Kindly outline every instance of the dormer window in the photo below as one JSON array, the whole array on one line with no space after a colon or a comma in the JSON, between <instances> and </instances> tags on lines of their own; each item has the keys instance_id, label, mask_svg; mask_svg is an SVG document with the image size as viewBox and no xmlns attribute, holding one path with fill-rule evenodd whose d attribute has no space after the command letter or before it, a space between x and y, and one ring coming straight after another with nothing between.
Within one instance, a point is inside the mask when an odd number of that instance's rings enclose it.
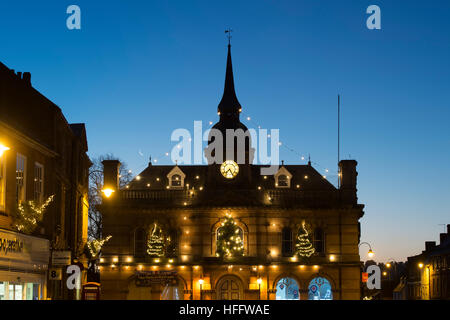
<instances>
[{"instance_id":1,"label":"dormer window","mask_svg":"<svg viewBox=\"0 0 450 320\"><path fill-rule=\"evenodd\" d=\"M184 183L185 175L182 171L178 166L175 166L169 173L167 176L169 184L168 184L167 188L170 189L180 189L184 188Z\"/></svg>"},{"instance_id":2,"label":"dormer window","mask_svg":"<svg viewBox=\"0 0 450 320\"><path fill-rule=\"evenodd\" d=\"M287 187L289 186L288 177L286 175L282 174L283 175L278 176L278 186L281 187Z\"/></svg>"},{"instance_id":3,"label":"dormer window","mask_svg":"<svg viewBox=\"0 0 450 320\"><path fill-rule=\"evenodd\" d=\"M274 176L275 180L275 187L278 188L290 188L290 184L292 176L292 175L283 165L279 170Z\"/></svg>"},{"instance_id":4,"label":"dormer window","mask_svg":"<svg viewBox=\"0 0 450 320\"><path fill-rule=\"evenodd\" d=\"M178 174L176 174L171 177L171 186L176 187L180 187L181 185L181 176Z\"/></svg>"}]
</instances>

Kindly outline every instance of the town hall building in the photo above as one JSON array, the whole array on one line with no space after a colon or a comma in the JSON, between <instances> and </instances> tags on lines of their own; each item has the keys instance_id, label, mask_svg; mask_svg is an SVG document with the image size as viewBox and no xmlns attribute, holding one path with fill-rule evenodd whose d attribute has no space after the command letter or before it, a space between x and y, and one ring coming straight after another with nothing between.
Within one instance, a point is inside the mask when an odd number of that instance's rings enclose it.
<instances>
[{"instance_id":1,"label":"town hall building","mask_svg":"<svg viewBox=\"0 0 450 320\"><path fill-rule=\"evenodd\" d=\"M104 183L105 195L99 208L103 215L103 236L113 236L103 247L99 264L103 299L139 299L224 300L360 300L361 273L359 252L360 230L359 220L364 214L364 205L358 203L356 160L342 160L339 164L339 188L333 185L309 163L305 165L290 165L282 163L274 175L261 175L262 165L253 164L251 138L247 136L245 142L244 161L238 161L237 151L230 157L223 149L224 159L219 163L212 162L206 165L157 165L151 163L124 188L119 188L119 161L104 160ZM228 50L224 93L218 107L219 121L212 127L225 134L226 129L248 129L239 119L242 108L235 93L230 44ZM212 136L208 144L215 142Z\"/></svg>"}]
</instances>

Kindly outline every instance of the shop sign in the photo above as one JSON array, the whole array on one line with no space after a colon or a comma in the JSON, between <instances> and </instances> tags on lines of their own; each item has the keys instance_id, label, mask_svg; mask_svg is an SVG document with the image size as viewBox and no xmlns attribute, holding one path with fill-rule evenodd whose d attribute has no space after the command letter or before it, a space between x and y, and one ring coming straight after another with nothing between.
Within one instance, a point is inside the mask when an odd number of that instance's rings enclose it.
<instances>
[{"instance_id":1,"label":"shop sign","mask_svg":"<svg viewBox=\"0 0 450 320\"><path fill-rule=\"evenodd\" d=\"M71 251L52 251L52 265L57 266L66 266L71 264Z\"/></svg>"},{"instance_id":2,"label":"shop sign","mask_svg":"<svg viewBox=\"0 0 450 320\"><path fill-rule=\"evenodd\" d=\"M60 268L53 268L49 269L49 280L62 280L62 269Z\"/></svg>"},{"instance_id":3,"label":"shop sign","mask_svg":"<svg viewBox=\"0 0 450 320\"><path fill-rule=\"evenodd\" d=\"M177 282L177 271L145 271L136 273L135 282L136 286L141 287L150 286L154 284L173 284Z\"/></svg>"},{"instance_id":4,"label":"shop sign","mask_svg":"<svg viewBox=\"0 0 450 320\"><path fill-rule=\"evenodd\" d=\"M24 245L24 242L20 240L15 237L11 239L4 238L0 236L0 252L5 255L7 255L9 251L10 252L17 253L22 253Z\"/></svg>"},{"instance_id":5,"label":"shop sign","mask_svg":"<svg viewBox=\"0 0 450 320\"><path fill-rule=\"evenodd\" d=\"M368 279L368 273L366 272L362 272L362 281L363 283L367 283Z\"/></svg>"}]
</instances>

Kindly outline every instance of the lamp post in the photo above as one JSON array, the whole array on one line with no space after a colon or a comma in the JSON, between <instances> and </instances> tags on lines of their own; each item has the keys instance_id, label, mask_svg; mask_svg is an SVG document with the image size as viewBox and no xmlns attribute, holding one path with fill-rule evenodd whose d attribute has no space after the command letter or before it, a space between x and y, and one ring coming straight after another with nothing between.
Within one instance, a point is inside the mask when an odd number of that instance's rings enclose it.
<instances>
[{"instance_id":1,"label":"lamp post","mask_svg":"<svg viewBox=\"0 0 450 320\"><path fill-rule=\"evenodd\" d=\"M397 266L398 262L394 259L392 258L388 258L387 263L385 265L387 269L390 269L392 265L393 262L394 264L394 265L395 270L393 271L397 273ZM389 276L388 278L390 282L391 280L391 273L392 272L388 271ZM395 277L394 280L395 282Z\"/></svg>"},{"instance_id":2,"label":"lamp post","mask_svg":"<svg viewBox=\"0 0 450 320\"><path fill-rule=\"evenodd\" d=\"M258 287L258 300L261 300L261 287L262 279L261 277L257 279Z\"/></svg>"},{"instance_id":3,"label":"lamp post","mask_svg":"<svg viewBox=\"0 0 450 320\"><path fill-rule=\"evenodd\" d=\"M202 300L202 288L204 281L201 277L198 281L199 282L200 292L200 300Z\"/></svg>"},{"instance_id":4,"label":"lamp post","mask_svg":"<svg viewBox=\"0 0 450 320\"><path fill-rule=\"evenodd\" d=\"M426 267L428 275L428 290L429 300L431 300L431 278L430 269L430 265L427 265L425 266L424 263L421 262L417 264L419 269L423 269L424 266ZM422 276L421 278L421 283L422 281Z\"/></svg>"},{"instance_id":5,"label":"lamp post","mask_svg":"<svg viewBox=\"0 0 450 320\"><path fill-rule=\"evenodd\" d=\"M372 258L374 255L374 251L373 253L371 245L367 242L361 242L358 247L360 248L360 246L364 244L368 246L369 247L368 256L370 258Z\"/></svg>"}]
</instances>

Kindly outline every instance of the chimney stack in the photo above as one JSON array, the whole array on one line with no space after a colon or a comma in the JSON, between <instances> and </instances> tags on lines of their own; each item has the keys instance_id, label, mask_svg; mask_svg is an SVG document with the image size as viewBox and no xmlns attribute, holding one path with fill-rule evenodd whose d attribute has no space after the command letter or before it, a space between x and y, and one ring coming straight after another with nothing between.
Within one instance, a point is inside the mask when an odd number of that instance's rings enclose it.
<instances>
[{"instance_id":1,"label":"chimney stack","mask_svg":"<svg viewBox=\"0 0 450 320\"><path fill-rule=\"evenodd\" d=\"M115 191L119 189L119 170L121 163L117 160L106 160L102 161L103 166L104 184L104 188L110 188L114 190Z\"/></svg>"},{"instance_id":2,"label":"chimney stack","mask_svg":"<svg viewBox=\"0 0 450 320\"><path fill-rule=\"evenodd\" d=\"M357 165L357 161L353 160L343 160L339 162L340 176L339 175L340 187L341 199L344 203L357 204L357 196L356 194L357 190L356 185L357 187L357 176L358 174L356 169Z\"/></svg>"},{"instance_id":3,"label":"chimney stack","mask_svg":"<svg viewBox=\"0 0 450 320\"><path fill-rule=\"evenodd\" d=\"M436 242L434 241L426 241L425 244L425 250L426 252L430 251L436 247Z\"/></svg>"},{"instance_id":4,"label":"chimney stack","mask_svg":"<svg viewBox=\"0 0 450 320\"><path fill-rule=\"evenodd\" d=\"M447 240L448 234L449 233L440 233L440 245L441 245Z\"/></svg>"},{"instance_id":5,"label":"chimney stack","mask_svg":"<svg viewBox=\"0 0 450 320\"><path fill-rule=\"evenodd\" d=\"M31 73L29 72L24 72L22 76L23 81L29 86L31 86Z\"/></svg>"}]
</instances>

